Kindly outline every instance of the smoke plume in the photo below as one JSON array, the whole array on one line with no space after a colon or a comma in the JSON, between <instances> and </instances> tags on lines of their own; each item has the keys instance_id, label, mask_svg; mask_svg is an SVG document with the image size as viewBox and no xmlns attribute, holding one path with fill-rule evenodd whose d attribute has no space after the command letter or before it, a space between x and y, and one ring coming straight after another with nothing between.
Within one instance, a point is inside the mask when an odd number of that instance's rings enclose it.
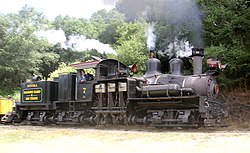
<instances>
[{"instance_id":1,"label":"smoke plume","mask_svg":"<svg viewBox=\"0 0 250 153\"><path fill-rule=\"evenodd\" d=\"M104 44L97 40L93 39L86 39L86 36L80 35L71 35L73 36L69 36L69 40L63 44L62 43L62 47L66 49L70 49L78 51L81 51L95 49L99 52L102 53L111 53L117 55L117 53L108 45L110 44Z\"/></svg>"},{"instance_id":2,"label":"smoke plume","mask_svg":"<svg viewBox=\"0 0 250 153\"><path fill-rule=\"evenodd\" d=\"M66 42L66 39L65 34L63 30L46 30L48 31L40 30L42 31L35 32L35 34L39 39L43 39L43 38L47 39L48 42L54 45L58 43L62 44L62 43Z\"/></svg>"},{"instance_id":3,"label":"smoke plume","mask_svg":"<svg viewBox=\"0 0 250 153\"><path fill-rule=\"evenodd\" d=\"M102 1L104 4L114 6L118 0L102 0Z\"/></svg>"},{"instance_id":4,"label":"smoke plume","mask_svg":"<svg viewBox=\"0 0 250 153\"><path fill-rule=\"evenodd\" d=\"M180 57L178 58L186 57L190 57L188 56L192 55L192 50L193 46L191 45L190 45L189 41L185 40L181 39L183 40L178 40L176 37L174 42L169 44L167 50L166 50L170 59L173 57Z\"/></svg>"},{"instance_id":5,"label":"smoke plume","mask_svg":"<svg viewBox=\"0 0 250 153\"><path fill-rule=\"evenodd\" d=\"M154 24L153 23L149 23L148 26L148 28L146 32L147 40L147 46L148 50L155 50L155 48L156 36L154 32Z\"/></svg>"},{"instance_id":6,"label":"smoke plume","mask_svg":"<svg viewBox=\"0 0 250 153\"><path fill-rule=\"evenodd\" d=\"M159 47L161 47L168 45L167 49L164 47L166 54L172 56L170 55L181 57L188 56L191 52L191 46L194 46L200 48L204 47L203 36L202 14L198 6L194 0L156 0L152 1L142 0L147 4L142 12L141 10L141 16L149 22L155 21L163 25L168 25L167 31L163 39L163 35L159 40ZM155 40L156 36L154 34L154 26L151 24L149 24L147 32L147 43L148 49L155 49ZM161 54L162 57L164 51L161 51L157 54ZM143 5L143 1L141 4Z\"/></svg>"},{"instance_id":7,"label":"smoke plume","mask_svg":"<svg viewBox=\"0 0 250 153\"><path fill-rule=\"evenodd\" d=\"M108 45L110 44L104 44L97 40L93 39L87 39L86 36L80 35L72 35L68 37L68 41L66 38L65 34L63 30L49 30L45 31L40 31L35 33L35 36L36 34L38 38L42 39L44 38L48 40L48 42L54 45L59 43L63 49L71 49L75 51L82 51L94 49L101 53L111 53L116 55L117 53Z\"/></svg>"},{"instance_id":8,"label":"smoke plume","mask_svg":"<svg viewBox=\"0 0 250 153\"><path fill-rule=\"evenodd\" d=\"M196 47L204 47L203 38L203 37L202 14L196 3L192 0L165 0L162 7L159 19L164 22L173 26L174 27L173 32L174 33L179 33L181 32L179 31L188 26L189 36L188 40ZM177 35L174 36L177 37Z\"/></svg>"}]
</instances>

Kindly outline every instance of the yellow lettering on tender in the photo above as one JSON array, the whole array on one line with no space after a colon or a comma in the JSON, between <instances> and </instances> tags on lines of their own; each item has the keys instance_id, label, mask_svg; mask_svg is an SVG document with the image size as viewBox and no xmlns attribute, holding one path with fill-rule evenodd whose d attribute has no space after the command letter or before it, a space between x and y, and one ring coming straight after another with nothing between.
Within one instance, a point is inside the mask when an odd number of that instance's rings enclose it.
<instances>
[{"instance_id":1,"label":"yellow lettering on tender","mask_svg":"<svg viewBox=\"0 0 250 153\"><path fill-rule=\"evenodd\" d=\"M25 99L26 101L31 100L38 100L38 97L26 97Z\"/></svg>"},{"instance_id":2,"label":"yellow lettering on tender","mask_svg":"<svg viewBox=\"0 0 250 153\"><path fill-rule=\"evenodd\" d=\"M33 93L41 93L41 90L34 90Z\"/></svg>"},{"instance_id":3,"label":"yellow lettering on tender","mask_svg":"<svg viewBox=\"0 0 250 153\"><path fill-rule=\"evenodd\" d=\"M27 90L22 93L24 94L40 94L41 92L41 90Z\"/></svg>"},{"instance_id":4,"label":"yellow lettering on tender","mask_svg":"<svg viewBox=\"0 0 250 153\"><path fill-rule=\"evenodd\" d=\"M38 97L30 97L30 100L38 100Z\"/></svg>"},{"instance_id":5,"label":"yellow lettering on tender","mask_svg":"<svg viewBox=\"0 0 250 153\"><path fill-rule=\"evenodd\" d=\"M28 84L27 87L37 87L37 84Z\"/></svg>"},{"instance_id":6,"label":"yellow lettering on tender","mask_svg":"<svg viewBox=\"0 0 250 153\"><path fill-rule=\"evenodd\" d=\"M23 94L33 94L34 93L33 90L28 90L30 91L24 91Z\"/></svg>"}]
</instances>

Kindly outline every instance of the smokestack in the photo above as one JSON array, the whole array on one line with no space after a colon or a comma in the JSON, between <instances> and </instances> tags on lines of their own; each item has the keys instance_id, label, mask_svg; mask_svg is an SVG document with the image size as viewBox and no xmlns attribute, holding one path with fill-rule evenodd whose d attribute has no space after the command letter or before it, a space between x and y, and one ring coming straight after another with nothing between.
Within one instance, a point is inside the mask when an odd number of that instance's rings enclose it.
<instances>
[{"instance_id":1,"label":"smokestack","mask_svg":"<svg viewBox=\"0 0 250 153\"><path fill-rule=\"evenodd\" d=\"M202 48L192 48L192 53L191 57L193 58L193 73L194 75L198 75L202 73L202 58L204 55L204 49Z\"/></svg>"}]
</instances>

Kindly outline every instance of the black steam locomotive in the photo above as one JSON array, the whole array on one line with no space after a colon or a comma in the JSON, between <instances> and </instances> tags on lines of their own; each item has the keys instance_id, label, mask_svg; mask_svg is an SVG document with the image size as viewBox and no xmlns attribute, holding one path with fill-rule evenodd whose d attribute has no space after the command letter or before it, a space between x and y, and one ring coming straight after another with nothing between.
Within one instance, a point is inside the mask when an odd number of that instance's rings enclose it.
<instances>
[{"instance_id":1,"label":"black steam locomotive","mask_svg":"<svg viewBox=\"0 0 250 153\"><path fill-rule=\"evenodd\" d=\"M183 127L187 126L194 127L213 125L220 122L220 111L216 104L209 100L217 95L219 90L218 85L213 76L215 69L206 74L202 74L202 63L203 49L196 49L194 48L192 52L194 75L183 76L183 63L181 59L176 58L169 60L170 72L167 74L161 74L161 64L159 60L155 58L150 58L146 63L146 72L144 76L140 77L130 77L130 69L119 61L111 59L108 59L96 62L93 66L95 70L95 76L93 80L83 82L79 82L80 68L77 73L65 74L60 75L57 81L37 81L22 83L21 88L21 102L16 106L16 110L2 119L5 122L16 122L27 121L31 123L62 124L79 124L96 125L119 124L143 124L158 127ZM81 68L91 67L87 65ZM213 68L217 66L216 63Z\"/></svg>"}]
</instances>

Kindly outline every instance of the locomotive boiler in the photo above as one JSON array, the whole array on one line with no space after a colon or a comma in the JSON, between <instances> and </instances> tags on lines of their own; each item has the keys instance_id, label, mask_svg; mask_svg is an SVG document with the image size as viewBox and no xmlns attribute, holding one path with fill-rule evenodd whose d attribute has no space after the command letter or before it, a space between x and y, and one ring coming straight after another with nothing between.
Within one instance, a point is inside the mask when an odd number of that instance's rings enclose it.
<instances>
[{"instance_id":1,"label":"locomotive boiler","mask_svg":"<svg viewBox=\"0 0 250 153\"><path fill-rule=\"evenodd\" d=\"M34 81L21 84L21 103L16 105L16 110L2 118L4 123L26 121L31 123L46 124L79 124L96 125L119 124L143 124L158 127L198 127L218 124L221 118L221 114L220 109L217 104L209 100L217 95L219 91L218 85L214 78L214 71L204 74L202 72L202 58L204 54L204 49L193 48L192 53L194 74L190 75L184 75L183 70L183 64L182 59L174 58L169 61L170 71L166 74L162 74L161 69L161 62L155 58L149 58L146 64L146 73L140 77L134 77L130 76L130 68L118 61L113 59L108 59L100 61L90 62L85 63L77 67L77 73L61 74L57 80L53 81ZM79 82L80 72L84 68L94 68L95 74L94 79L83 82Z\"/></svg>"},{"instance_id":2,"label":"locomotive boiler","mask_svg":"<svg viewBox=\"0 0 250 153\"><path fill-rule=\"evenodd\" d=\"M202 58L204 55L204 49L196 48L192 48L193 68L193 75L183 75L183 61L178 58L174 58L169 61L170 71L168 74L161 74L161 64L159 60L155 58L150 58L146 63L146 72L137 89L140 93L140 97L129 99L132 101L137 103L138 111L137 115L134 115L131 120L134 123L139 123L150 124L154 126L160 126L164 127L169 126L190 126L213 125L220 120L219 117L221 113L218 105L209 101L210 98L216 97L219 91L219 87L213 75L202 74ZM209 74L214 74L214 70L213 73L209 70ZM212 115L211 112L215 112Z\"/></svg>"}]
</instances>

